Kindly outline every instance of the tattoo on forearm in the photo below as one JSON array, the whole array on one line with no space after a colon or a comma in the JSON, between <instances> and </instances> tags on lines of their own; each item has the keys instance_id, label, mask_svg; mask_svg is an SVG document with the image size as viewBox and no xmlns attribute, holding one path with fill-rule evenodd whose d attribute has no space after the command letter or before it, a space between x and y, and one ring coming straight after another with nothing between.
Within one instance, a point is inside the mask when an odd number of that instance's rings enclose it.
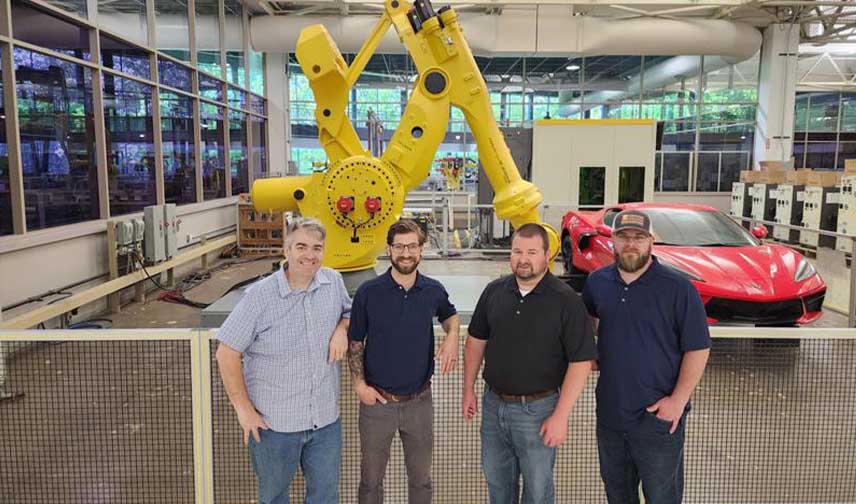
<instances>
[{"instance_id":1,"label":"tattoo on forearm","mask_svg":"<svg viewBox=\"0 0 856 504\"><path fill-rule=\"evenodd\" d=\"M358 381L364 381L364 342L356 342L353 341L349 342L348 355L348 365L355 382Z\"/></svg>"}]
</instances>

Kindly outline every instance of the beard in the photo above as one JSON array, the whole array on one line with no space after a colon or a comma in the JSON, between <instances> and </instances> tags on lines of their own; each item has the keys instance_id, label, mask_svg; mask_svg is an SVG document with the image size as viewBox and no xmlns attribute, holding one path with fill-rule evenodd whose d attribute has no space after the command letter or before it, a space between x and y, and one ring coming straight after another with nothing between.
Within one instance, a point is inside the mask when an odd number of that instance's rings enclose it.
<instances>
[{"instance_id":1,"label":"beard","mask_svg":"<svg viewBox=\"0 0 856 504\"><path fill-rule=\"evenodd\" d=\"M546 268L542 270L536 270L533 264L522 265L518 264L513 270L513 272L518 279L523 280L529 280L537 277L544 272Z\"/></svg>"},{"instance_id":2,"label":"beard","mask_svg":"<svg viewBox=\"0 0 856 504\"><path fill-rule=\"evenodd\" d=\"M411 257L406 260L402 258L396 259L391 260L391 263L395 270L404 275L408 275L414 272L418 266L420 262L419 258L415 257Z\"/></svg>"},{"instance_id":3,"label":"beard","mask_svg":"<svg viewBox=\"0 0 856 504\"><path fill-rule=\"evenodd\" d=\"M639 252L635 259L629 255L632 253L626 253L623 255L616 251L614 252L614 256L619 268L620 269L628 273L633 273L644 267L648 262L651 256L650 248L649 250Z\"/></svg>"}]
</instances>

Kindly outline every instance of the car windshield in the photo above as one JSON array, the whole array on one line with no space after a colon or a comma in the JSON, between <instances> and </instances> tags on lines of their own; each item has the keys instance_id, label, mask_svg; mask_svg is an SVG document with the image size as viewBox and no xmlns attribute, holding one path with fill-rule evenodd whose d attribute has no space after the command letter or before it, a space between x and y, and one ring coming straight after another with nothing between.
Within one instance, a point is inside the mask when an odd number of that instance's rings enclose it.
<instances>
[{"instance_id":1,"label":"car windshield","mask_svg":"<svg viewBox=\"0 0 856 504\"><path fill-rule=\"evenodd\" d=\"M752 246L757 244L753 237L744 229L722 212L686 209L646 209L645 213L651 218L655 239L655 244L681 246Z\"/></svg>"}]
</instances>

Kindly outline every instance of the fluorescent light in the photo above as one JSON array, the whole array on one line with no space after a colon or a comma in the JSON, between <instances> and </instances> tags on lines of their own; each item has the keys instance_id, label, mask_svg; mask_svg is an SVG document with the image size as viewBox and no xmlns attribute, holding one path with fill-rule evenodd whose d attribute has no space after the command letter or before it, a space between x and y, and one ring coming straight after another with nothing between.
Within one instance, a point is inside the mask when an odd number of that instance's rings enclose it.
<instances>
[{"instance_id":1,"label":"fluorescent light","mask_svg":"<svg viewBox=\"0 0 856 504\"><path fill-rule=\"evenodd\" d=\"M580 66L578 65L573 64L571 65L566 66L566 70L571 71L576 71L580 69Z\"/></svg>"}]
</instances>

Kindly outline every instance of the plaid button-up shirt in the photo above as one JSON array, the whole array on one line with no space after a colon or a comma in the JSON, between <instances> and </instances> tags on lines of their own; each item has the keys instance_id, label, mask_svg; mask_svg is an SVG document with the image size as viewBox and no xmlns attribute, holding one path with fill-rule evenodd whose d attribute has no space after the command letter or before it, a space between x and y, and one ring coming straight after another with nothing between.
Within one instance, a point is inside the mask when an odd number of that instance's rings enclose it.
<instances>
[{"instance_id":1,"label":"plaid button-up shirt","mask_svg":"<svg viewBox=\"0 0 856 504\"><path fill-rule=\"evenodd\" d=\"M279 432L296 432L321 428L334 422L339 418L340 363L327 364L329 341L336 326L341 319L350 317L351 302L340 274L333 269L322 267L306 290L292 290L286 278L284 269L258 282L251 287L218 331L218 340L243 354L243 373L250 400L272 430Z\"/></svg>"}]
</instances>

